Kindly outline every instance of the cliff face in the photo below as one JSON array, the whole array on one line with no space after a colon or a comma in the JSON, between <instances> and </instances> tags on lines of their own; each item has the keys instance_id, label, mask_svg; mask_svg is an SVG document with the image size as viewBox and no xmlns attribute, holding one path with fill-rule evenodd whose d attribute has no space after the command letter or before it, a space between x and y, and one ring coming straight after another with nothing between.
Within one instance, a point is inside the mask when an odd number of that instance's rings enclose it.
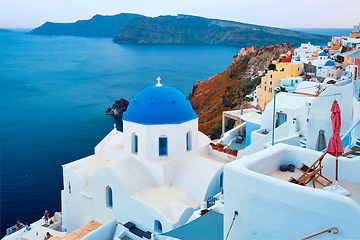
<instances>
[{"instance_id":1,"label":"cliff face","mask_svg":"<svg viewBox=\"0 0 360 240\"><path fill-rule=\"evenodd\" d=\"M113 37L117 35L123 26L126 22L134 17L139 17L139 14L135 14L121 13L121 14L110 16L95 15L91 19L87 20L80 20L73 23L58 23L46 22L41 26L32 30L29 34L46 35L68 35L77 36L100 37Z\"/></svg>"},{"instance_id":2,"label":"cliff face","mask_svg":"<svg viewBox=\"0 0 360 240\"><path fill-rule=\"evenodd\" d=\"M259 46L275 44L281 42L290 42L294 44L299 44L304 42L323 43L330 41L331 37L322 35L318 35L277 28L247 24L239 22L211 19L201 17L185 15L171 16L161 16L153 18L144 16L137 14L122 13L117 15L109 16L96 15L88 20L80 20L74 23L58 23L46 22L41 26L32 30L29 34L50 35L67 35L78 36L101 37L113 37L115 43L158 44L170 43L173 44L209 44L247 47L248 46Z\"/></svg>"},{"instance_id":3,"label":"cliff face","mask_svg":"<svg viewBox=\"0 0 360 240\"><path fill-rule=\"evenodd\" d=\"M220 137L220 133L216 126L222 118L222 111L227 111L233 109L239 108L239 104L243 106L249 104L243 100L246 95L250 94L261 81L261 76L250 78L258 71L265 71L271 62L272 59L278 59L280 55L290 50L294 46L291 44L276 44L278 45L265 46L258 48L253 48L253 51L249 51L244 54L238 54L234 56L231 65L223 72L206 80L194 84L193 90L189 98L192 105L199 118L199 130L208 135L212 138L216 138Z\"/></svg>"},{"instance_id":4,"label":"cliff face","mask_svg":"<svg viewBox=\"0 0 360 240\"><path fill-rule=\"evenodd\" d=\"M317 35L277 28L247 24L237 22L203 18L194 16L182 15L176 16L161 16L153 18L143 16L132 19L125 23L118 35L114 38L114 42L121 43L144 44L157 44L161 43L184 44L207 44L237 46L259 46L275 44L281 42L290 42L294 44L299 44L303 42L326 42L330 41L330 36Z\"/></svg>"}]
</instances>

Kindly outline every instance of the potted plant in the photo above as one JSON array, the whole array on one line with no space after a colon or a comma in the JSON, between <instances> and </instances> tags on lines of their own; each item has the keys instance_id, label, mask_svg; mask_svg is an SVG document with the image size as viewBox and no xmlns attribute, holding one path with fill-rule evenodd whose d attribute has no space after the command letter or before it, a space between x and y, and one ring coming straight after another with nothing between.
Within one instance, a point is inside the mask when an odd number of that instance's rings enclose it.
<instances>
[{"instance_id":1,"label":"potted plant","mask_svg":"<svg viewBox=\"0 0 360 240\"><path fill-rule=\"evenodd\" d=\"M226 148L226 153L228 154L232 154L232 149L230 148Z\"/></svg>"},{"instance_id":2,"label":"potted plant","mask_svg":"<svg viewBox=\"0 0 360 240\"><path fill-rule=\"evenodd\" d=\"M232 154L233 156L237 156L238 150L234 150L236 149L232 150Z\"/></svg>"},{"instance_id":3,"label":"potted plant","mask_svg":"<svg viewBox=\"0 0 360 240\"><path fill-rule=\"evenodd\" d=\"M217 149L221 152L225 151L224 150L224 146L225 147L229 145L223 143L223 141L219 141L221 142L216 142L214 146L218 148Z\"/></svg>"}]
</instances>

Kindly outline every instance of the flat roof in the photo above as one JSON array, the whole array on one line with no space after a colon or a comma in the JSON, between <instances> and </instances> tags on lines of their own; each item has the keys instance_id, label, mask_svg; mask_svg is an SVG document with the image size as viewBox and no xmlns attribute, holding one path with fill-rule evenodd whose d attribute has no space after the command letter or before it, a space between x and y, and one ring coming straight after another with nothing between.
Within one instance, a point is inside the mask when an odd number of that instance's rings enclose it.
<instances>
[{"instance_id":1,"label":"flat roof","mask_svg":"<svg viewBox=\"0 0 360 240\"><path fill-rule=\"evenodd\" d=\"M92 220L90 221L81 227L75 230L64 237L63 236L62 240L75 240L80 239L87 235L89 233L95 230L101 226L104 225L94 220Z\"/></svg>"}]
</instances>

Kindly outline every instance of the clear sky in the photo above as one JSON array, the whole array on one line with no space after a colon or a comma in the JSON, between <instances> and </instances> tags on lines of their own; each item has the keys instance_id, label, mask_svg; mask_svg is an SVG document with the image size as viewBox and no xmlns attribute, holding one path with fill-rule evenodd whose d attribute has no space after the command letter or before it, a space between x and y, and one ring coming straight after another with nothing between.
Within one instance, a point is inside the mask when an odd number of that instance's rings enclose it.
<instances>
[{"instance_id":1,"label":"clear sky","mask_svg":"<svg viewBox=\"0 0 360 240\"><path fill-rule=\"evenodd\" d=\"M47 21L56 22L73 22L80 19L90 19L94 14L111 15L123 12L140 14L153 17L160 15L168 15L187 14L212 18L222 19L275 27L286 28L350 28L360 23L360 0L300 0L296 1L292 0L0 0L0 28L34 28L41 25Z\"/></svg>"}]
</instances>

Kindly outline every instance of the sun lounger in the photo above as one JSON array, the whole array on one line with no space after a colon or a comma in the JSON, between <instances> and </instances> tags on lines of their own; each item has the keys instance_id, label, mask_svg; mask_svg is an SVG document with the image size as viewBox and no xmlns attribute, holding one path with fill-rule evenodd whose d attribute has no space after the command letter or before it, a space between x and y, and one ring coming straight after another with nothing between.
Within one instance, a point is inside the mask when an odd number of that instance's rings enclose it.
<instances>
[{"instance_id":1,"label":"sun lounger","mask_svg":"<svg viewBox=\"0 0 360 240\"><path fill-rule=\"evenodd\" d=\"M325 153L321 155L319 159L313 163L310 167L303 163L299 168L297 168L299 171L303 173L301 177L298 179L294 179L293 177L288 181L296 184L305 186L308 182L312 181L313 182L313 186L315 189L315 182L323 186L324 187L328 186L333 182L324 176L323 176L321 171L323 167L322 165L321 167L321 163L326 153ZM320 177L326 181L326 183L324 184L318 180Z\"/></svg>"}]
</instances>

